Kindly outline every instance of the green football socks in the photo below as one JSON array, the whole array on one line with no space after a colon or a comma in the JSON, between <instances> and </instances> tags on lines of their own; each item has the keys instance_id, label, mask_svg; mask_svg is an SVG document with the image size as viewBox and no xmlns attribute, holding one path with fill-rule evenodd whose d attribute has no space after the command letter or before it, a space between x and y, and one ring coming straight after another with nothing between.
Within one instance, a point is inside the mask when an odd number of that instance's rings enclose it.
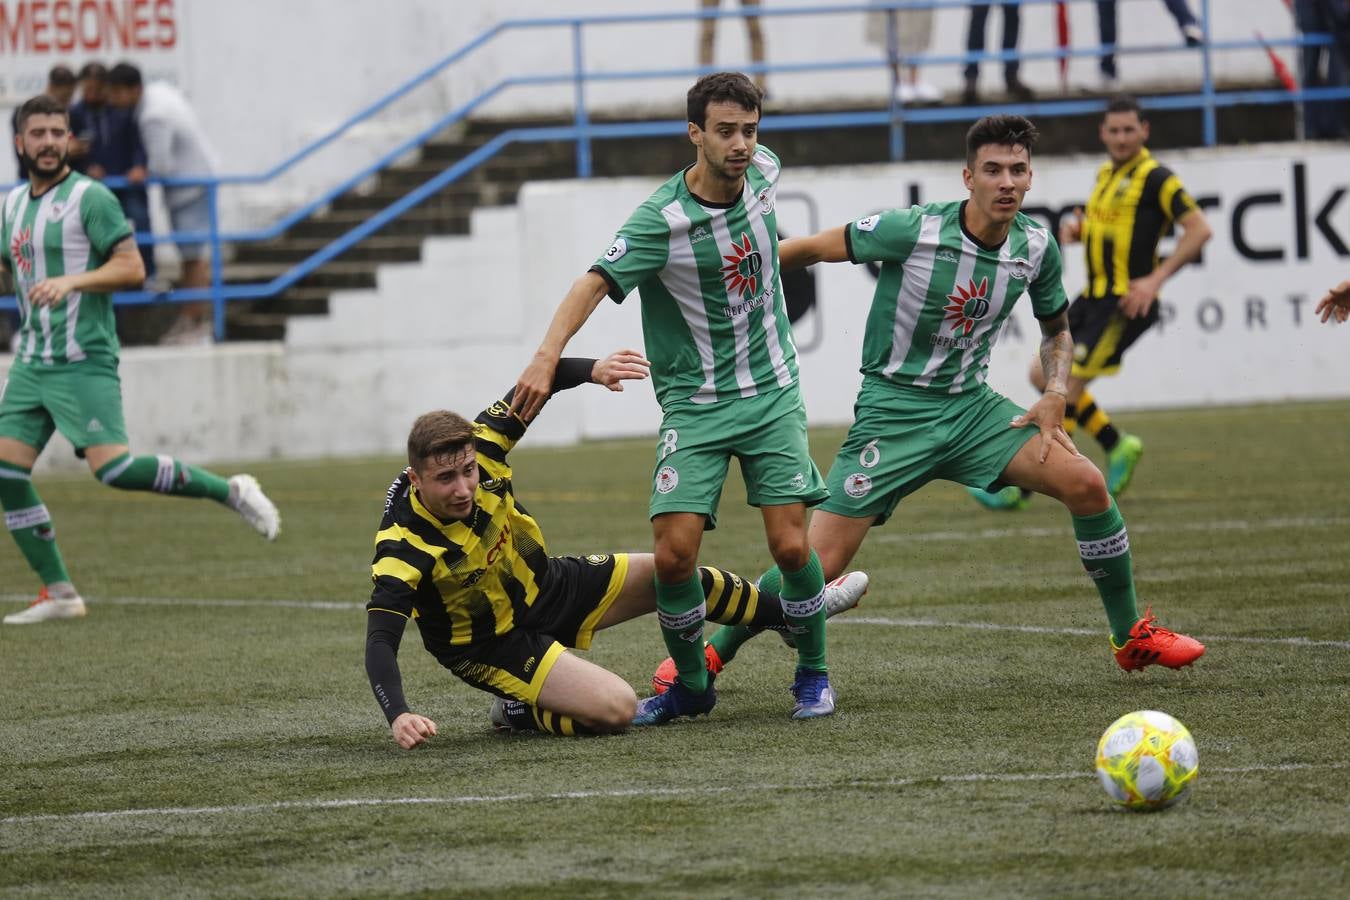
<instances>
[{"instance_id":1,"label":"green football socks","mask_svg":"<svg viewBox=\"0 0 1350 900\"><path fill-rule=\"evenodd\" d=\"M96 477L104 484L124 490L149 491L187 497L208 498L225 504L229 497L229 485L227 480L204 469L183 463L165 455L146 455L133 457L129 452L109 462L96 471Z\"/></svg>"},{"instance_id":2,"label":"green football socks","mask_svg":"<svg viewBox=\"0 0 1350 900\"><path fill-rule=\"evenodd\" d=\"M822 568L816 552L811 549L808 564L798 571L782 573L782 588L781 601L786 624L795 637L798 651L798 667L826 672L826 643L825 639L826 619L823 594L825 585Z\"/></svg>"},{"instance_id":3,"label":"green football socks","mask_svg":"<svg viewBox=\"0 0 1350 900\"><path fill-rule=\"evenodd\" d=\"M31 481L31 470L0 461L0 505L4 512L6 525L26 560L45 585L71 581L55 540L55 532L48 512Z\"/></svg>"},{"instance_id":4,"label":"green football socks","mask_svg":"<svg viewBox=\"0 0 1350 900\"><path fill-rule=\"evenodd\" d=\"M1129 638L1130 630L1140 617L1138 612L1127 529L1116 504L1113 499L1108 509L1095 515L1072 517L1081 560L1090 578L1094 581L1106 611L1115 645L1122 646Z\"/></svg>"},{"instance_id":5,"label":"green football socks","mask_svg":"<svg viewBox=\"0 0 1350 900\"><path fill-rule=\"evenodd\" d=\"M704 591L699 574L696 570L687 581L671 585L655 579L657 611L663 638L669 652L676 665L679 679L688 689L697 694L703 694L708 686L703 637L706 608Z\"/></svg>"}]
</instances>

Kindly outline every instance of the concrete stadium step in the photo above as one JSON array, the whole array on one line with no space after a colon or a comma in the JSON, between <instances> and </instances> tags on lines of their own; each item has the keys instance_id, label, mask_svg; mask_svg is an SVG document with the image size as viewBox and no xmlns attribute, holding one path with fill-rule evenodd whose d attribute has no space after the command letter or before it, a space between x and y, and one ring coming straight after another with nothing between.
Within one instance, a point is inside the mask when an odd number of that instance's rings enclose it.
<instances>
[{"instance_id":1,"label":"concrete stadium step","mask_svg":"<svg viewBox=\"0 0 1350 900\"><path fill-rule=\"evenodd\" d=\"M378 264L371 261L353 261L338 260L329 262L300 280L296 286L333 289L344 288L365 288L374 286ZM230 283L246 283L250 284L265 283L289 271L293 266L285 262L228 264L225 268L225 280Z\"/></svg>"},{"instance_id":2,"label":"concrete stadium step","mask_svg":"<svg viewBox=\"0 0 1350 900\"><path fill-rule=\"evenodd\" d=\"M235 258L230 265L261 263L280 263L297 264L331 244L331 238L315 237L287 237L263 244L247 244L237 245ZM336 261L365 262L405 262L416 261L420 258L423 236L414 234L387 234L377 233L344 252Z\"/></svg>"},{"instance_id":3,"label":"concrete stadium step","mask_svg":"<svg viewBox=\"0 0 1350 900\"><path fill-rule=\"evenodd\" d=\"M381 228L379 234L417 235L424 236L430 234L468 234L469 211L466 207L461 213L444 212L435 208L425 209L416 207ZM288 232L287 237L304 238L310 237L331 239L341 236L370 218L369 211L348 209L331 211L298 224Z\"/></svg>"}]
</instances>

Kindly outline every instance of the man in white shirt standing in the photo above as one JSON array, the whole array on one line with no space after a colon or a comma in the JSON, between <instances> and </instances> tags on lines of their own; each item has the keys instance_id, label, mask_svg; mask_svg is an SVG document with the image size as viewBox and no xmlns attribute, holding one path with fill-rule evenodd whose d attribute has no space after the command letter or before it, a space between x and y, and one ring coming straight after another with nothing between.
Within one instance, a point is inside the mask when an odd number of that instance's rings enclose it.
<instances>
[{"instance_id":1,"label":"man in white shirt standing","mask_svg":"<svg viewBox=\"0 0 1350 900\"><path fill-rule=\"evenodd\" d=\"M144 84L138 67L124 62L114 66L107 74L107 100L111 106L133 110L142 138L151 177L178 178L210 176L216 169L215 158L200 122L183 93L173 85L159 80ZM164 195L173 232L204 234L210 228L207 189L203 186L165 186ZM182 304L178 319L163 337L160 343L181 344L209 344L212 339L211 304L203 301ZM207 243L204 239L177 242L183 266L179 287L185 289L205 287L210 284Z\"/></svg>"}]
</instances>

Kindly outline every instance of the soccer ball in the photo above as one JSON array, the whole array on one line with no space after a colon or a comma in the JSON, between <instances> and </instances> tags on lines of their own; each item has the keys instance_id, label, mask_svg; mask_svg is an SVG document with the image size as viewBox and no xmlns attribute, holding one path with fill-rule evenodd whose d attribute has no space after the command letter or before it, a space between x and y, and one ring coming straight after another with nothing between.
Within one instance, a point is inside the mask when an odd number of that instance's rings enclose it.
<instances>
[{"instance_id":1,"label":"soccer ball","mask_svg":"<svg viewBox=\"0 0 1350 900\"><path fill-rule=\"evenodd\" d=\"M1103 787L1114 802L1128 809L1145 811L1165 808L1177 802L1186 792L1198 772L1198 755L1194 741L1184 725L1166 713L1148 710L1129 713L1119 718L1107 728L1098 743L1096 755L1096 770Z\"/></svg>"}]
</instances>

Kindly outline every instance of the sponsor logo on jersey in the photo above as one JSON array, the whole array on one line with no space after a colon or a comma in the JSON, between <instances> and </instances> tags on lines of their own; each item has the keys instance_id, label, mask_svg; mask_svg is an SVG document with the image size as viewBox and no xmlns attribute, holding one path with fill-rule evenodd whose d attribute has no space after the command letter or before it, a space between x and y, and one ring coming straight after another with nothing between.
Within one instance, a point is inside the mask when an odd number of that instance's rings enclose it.
<instances>
[{"instance_id":1,"label":"sponsor logo on jersey","mask_svg":"<svg viewBox=\"0 0 1350 900\"><path fill-rule=\"evenodd\" d=\"M105 429L97 418L91 418L86 426L86 432L91 434L101 432Z\"/></svg>"},{"instance_id":2,"label":"sponsor logo on jersey","mask_svg":"<svg viewBox=\"0 0 1350 900\"><path fill-rule=\"evenodd\" d=\"M859 231L864 232L873 232L879 223L880 215L878 214L859 219L855 224L855 228Z\"/></svg>"},{"instance_id":3,"label":"sponsor logo on jersey","mask_svg":"<svg viewBox=\"0 0 1350 900\"><path fill-rule=\"evenodd\" d=\"M722 255L726 263L720 270L729 294L738 294L742 298L757 295L763 262L760 252L754 249L749 234L743 232L739 241L732 239L731 253Z\"/></svg>"},{"instance_id":4,"label":"sponsor logo on jersey","mask_svg":"<svg viewBox=\"0 0 1350 900\"><path fill-rule=\"evenodd\" d=\"M854 498L860 498L865 496L871 491L873 484L872 479L867 475L863 473L855 473L850 475L846 478L844 487L845 493Z\"/></svg>"},{"instance_id":5,"label":"sponsor logo on jersey","mask_svg":"<svg viewBox=\"0 0 1350 900\"><path fill-rule=\"evenodd\" d=\"M790 481L790 487L794 490L803 490L806 485L806 480L804 474L799 472L795 474Z\"/></svg>"},{"instance_id":6,"label":"sponsor logo on jersey","mask_svg":"<svg viewBox=\"0 0 1350 900\"><path fill-rule=\"evenodd\" d=\"M950 248L943 247L938 249L935 255L935 259L942 262L959 263L959 254Z\"/></svg>"},{"instance_id":7,"label":"sponsor logo on jersey","mask_svg":"<svg viewBox=\"0 0 1350 900\"><path fill-rule=\"evenodd\" d=\"M619 260L627 253L627 247L626 240L620 235L604 254L604 259L609 262L613 263Z\"/></svg>"},{"instance_id":8,"label":"sponsor logo on jersey","mask_svg":"<svg viewBox=\"0 0 1350 900\"><path fill-rule=\"evenodd\" d=\"M1031 269L1031 265L1028 260L1021 258L1015 258L1008 261L1010 278L1017 280L1024 280L1030 275Z\"/></svg>"},{"instance_id":9,"label":"sponsor logo on jersey","mask_svg":"<svg viewBox=\"0 0 1350 900\"><path fill-rule=\"evenodd\" d=\"M31 242L32 234L31 227L21 229L15 232L12 237L10 247L10 252L17 274L24 276L32 276L35 253Z\"/></svg>"},{"instance_id":10,"label":"sponsor logo on jersey","mask_svg":"<svg viewBox=\"0 0 1350 900\"><path fill-rule=\"evenodd\" d=\"M728 318L734 319L746 315L751 311L767 304L774 297L774 292L771 286L758 296L741 303L729 305L723 308L723 314Z\"/></svg>"},{"instance_id":11,"label":"sponsor logo on jersey","mask_svg":"<svg viewBox=\"0 0 1350 900\"><path fill-rule=\"evenodd\" d=\"M663 466L658 472L656 478L656 489L658 493L663 494L669 493L677 487L679 480L678 472L671 466Z\"/></svg>"},{"instance_id":12,"label":"sponsor logo on jersey","mask_svg":"<svg viewBox=\"0 0 1350 900\"><path fill-rule=\"evenodd\" d=\"M774 206L773 190L772 187L766 187L761 190L757 196L761 210L764 214L772 213Z\"/></svg>"},{"instance_id":13,"label":"sponsor logo on jersey","mask_svg":"<svg viewBox=\"0 0 1350 900\"><path fill-rule=\"evenodd\" d=\"M691 231L690 236L690 241L692 245L709 239L713 237L712 233L703 225L700 224Z\"/></svg>"},{"instance_id":14,"label":"sponsor logo on jersey","mask_svg":"<svg viewBox=\"0 0 1350 900\"><path fill-rule=\"evenodd\" d=\"M968 287L955 286L955 292L946 296L950 304L944 308L945 320L953 323L953 334L961 332L968 336L974 328L976 323L988 314L990 307L988 299L988 278L984 277L977 286L972 278L968 283Z\"/></svg>"}]
</instances>

